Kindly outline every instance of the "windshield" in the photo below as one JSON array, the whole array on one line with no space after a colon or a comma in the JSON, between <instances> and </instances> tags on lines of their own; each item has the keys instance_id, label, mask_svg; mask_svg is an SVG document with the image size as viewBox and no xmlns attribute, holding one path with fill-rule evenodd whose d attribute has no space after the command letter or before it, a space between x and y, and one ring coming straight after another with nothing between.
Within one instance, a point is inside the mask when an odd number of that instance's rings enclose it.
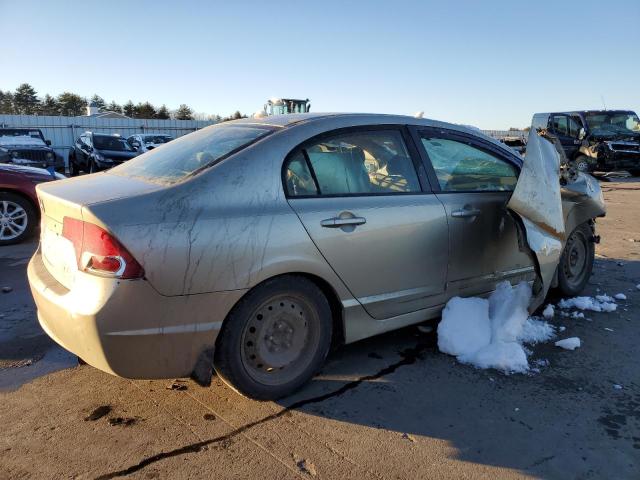
<instances>
[{"instance_id":1,"label":"windshield","mask_svg":"<svg viewBox=\"0 0 640 480\"><path fill-rule=\"evenodd\" d=\"M44 141L41 133L39 130L19 129L8 129L4 128L0 130L0 145L44 145Z\"/></svg>"},{"instance_id":2,"label":"windshield","mask_svg":"<svg viewBox=\"0 0 640 480\"><path fill-rule=\"evenodd\" d=\"M596 113L587 113L586 118L591 134L595 136L605 136L636 135L640 134L640 120L636 114L632 112L627 113L615 112L598 112Z\"/></svg>"},{"instance_id":3,"label":"windshield","mask_svg":"<svg viewBox=\"0 0 640 480\"><path fill-rule=\"evenodd\" d=\"M161 183L174 183L186 177L212 165L218 161L244 148L267 135L273 131L273 127L250 125L223 125L209 127L181 137L160 148L152 150L111 170L112 173L139 178Z\"/></svg>"},{"instance_id":4,"label":"windshield","mask_svg":"<svg viewBox=\"0 0 640 480\"><path fill-rule=\"evenodd\" d=\"M120 151L133 151L132 147L126 142L123 138L114 136L106 135L93 135L93 142L94 148L99 150Z\"/></svg>"},{"instance_id":5,"label":"windshield","mask_svg":"<svg viewBox=\"0 0 640 480\"><path fill-rule=\"evenodd\" d=\"M144 136L143 139L146 144L160 144L169 142L172 138L173 137L162 135L150 135L148 136Z\"/></svg>"}]
</instances>

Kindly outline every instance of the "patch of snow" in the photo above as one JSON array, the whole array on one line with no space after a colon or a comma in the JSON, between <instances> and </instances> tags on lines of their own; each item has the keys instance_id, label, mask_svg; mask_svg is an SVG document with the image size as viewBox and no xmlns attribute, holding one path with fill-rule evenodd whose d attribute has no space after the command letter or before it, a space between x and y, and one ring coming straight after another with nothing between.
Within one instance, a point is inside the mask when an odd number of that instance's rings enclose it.
<instances>
[{"instance_id":1,"label":"patch of snow","mask_svg":"<svg viewBox=\"0 0 640 480\"><path fill-rule=\"evenodd\" d=\"M613 388L617 390L622 390L623 388L623 386L619 384L615 384L614 383Z\"/></svg>"},{"instance_id":2,"label":"patch of snow","mask_svg":"<svg viewBox=\"0 0 640 480\"><path fill-rule=\"evenodd\" d=\"M585 317L584 313L580 312L577 312L575 311L571 313L571 318L575 319L584 318L586 318Z\"/></svg>"},{"instance_id":3,"label":"patch of snow","mask_svg":"<svg viewBox=\"0 0 640 480\"><path fill-rule=\"evenodd\" d=\"M543 317L548 320L554 317L554 308L552 304L548 304L544 310L543 311Z\"/></svg>"},{"instance_id":4,"label":"patch of snow","mask_svg":"<svg viewBox=\"0 0 640 480\"><path fill-rule=\"evenodd\" d=\"M615 311L617 307L612 298L607 295L599 295L594 298L592 297L582 296L559 300L558 306L563 309L575 308L581 310L589 310L599 312L611 312Z\"/></svg>"},{"instance_id":5,"label":"patch of snow","mask_svg":"<svg viewBox=\"0 0 640 480\"><path fill-rule=\"evenodd\" d=\"M596 295L596 300L598 300L600 302L614 302L614 299L610 296L605 294L603 295Z\"/></svg>"},{"instance_id":6,"label":"patch of snow","mask_svg":"<svg viewBox=\"0 0 640 480\"><path fill-rule=\"evenodd\" d=\"M509 282L500 282L488 300L481 298L465 298L455 297L448 302L442 314L442 320L438 327L438 346L441 351L457 357L458 361L470 364L480 368L495 368L508 373L513 372L523 373L529 370L527 355L522 343L535 343L548 340L554 335L554 327L541 320L529 318L527 309L532 293L529 284L524 281L513 288Z\"/></svg>"},{"instance_id":7,"label":"patch of snow","mask_svg":"<svg viewBox=\"0 0 640 480\"><path fill-rule=\"evenodd\" d=\"M534 317L531 317L526 320L520 333L517 338L518 341L522 343L534 344L546 342L555 336L555 331L554 326L544 321L539 320Z\"/></svg>"},{"instance_id":8,"label":"patch of snow","mask_svg":"<svg viewBox=\"0 0 640 480\"><path fill-rule=\"evenodd\" d=\"M614 296L614 298L620 300L627 300L627 299L626 295L622 293L619 293Z\"/></svg>"},{"instance_id":9,"label":"patch of snow","mask_svg":"<svg viewBox=\"0 0 640 480\"><path fill-rule=\"evenodd\" d=\"M605 332L606 331L613 332L614 330L610 328L606 327L604 327Z\"/></svg>"},{"instance_id":10,"label":"patch of snow","mask_svg":"<svg viewBox=\"0 0 640 480\"><path fill-rule=\"evenodd\" d=\"M580 338L576 337L572 337L564 339L555 342L555 346L557 346L561 348L569 350L573 350L581 346L581 343Z\"/></svg>"},{"instance_id":11,"label":"patch of snow","mask_svg":"<svg viewBox=\"0 0 640 480\"><path fill-rule=\"evenodd\" d=\"M39 138L32 137L28 135L21 135L17 136L9 135L2 135L0 138L0 145L5 146L46 146L46 144Z\"/></svg>"},{"instance_id":12,"label":"patch of snow","mask_svg":"<svg viewBox=\"0 0 640 480\"><path fill-rule=\"evenodd\" d=\"M563 332L567 329L566 328L565 326L560 326L558 327L559 331L559 332Z\"/></svg>"},{"instance_id":13,"label":"patch of snow","mask_svg":"<svg viewBox=\"0 0 640 480\"><path fill-rule=\"evenodd\" d=\"M640 290L640 284L637 284L636 287L636 289Z\"/></svg>"}]
</instances>

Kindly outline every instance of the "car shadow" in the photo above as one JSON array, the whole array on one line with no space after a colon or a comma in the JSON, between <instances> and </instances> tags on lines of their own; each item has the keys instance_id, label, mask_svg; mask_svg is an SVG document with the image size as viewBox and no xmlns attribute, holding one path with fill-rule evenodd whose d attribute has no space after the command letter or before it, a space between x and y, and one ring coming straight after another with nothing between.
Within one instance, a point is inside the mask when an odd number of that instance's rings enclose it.
<instances>
[{"instance_id":1,"label":"car shadow","mask_svg":"<svg viewBox=\"0 0 640 480\"><path fill-rule=\"evenodd\" d=\"M541 367L537 373L508 375L494 370L481 370L457 363L454 358L438 352L436 331L426 334L410 327L346 346L332 353L324 369L302 391L280 402L282 406L316 416L397 434L397 442L423 437L427 441L444 441L457 449L457 460L513 469L547 478L577 478L582 475L627 478L635 467L640 445L637 433L640 422L640 409L628 409L629 404L640 406L640 367L629 365L629 354L640 339L640 334L633 326L632 317L640 311L634 304L640 297L635 285L640 283L640 262L599 258L585 295L605 293L602 283L606 282L610 296L621 291L627 295L628 301L618 301L618 310L613 313L586 312L586 319L573 319L557 315L549 323L567 328L558 338L580 336L584 345L577 351L566 351L554 346L552 342L531 347L530 363ZM607 431L612 415L618 423L615 431ZM616 391L611 385L625 384L624 390ZM371 432L371 441L377 441L375 432Z\"/></svg>"}]
</instances>

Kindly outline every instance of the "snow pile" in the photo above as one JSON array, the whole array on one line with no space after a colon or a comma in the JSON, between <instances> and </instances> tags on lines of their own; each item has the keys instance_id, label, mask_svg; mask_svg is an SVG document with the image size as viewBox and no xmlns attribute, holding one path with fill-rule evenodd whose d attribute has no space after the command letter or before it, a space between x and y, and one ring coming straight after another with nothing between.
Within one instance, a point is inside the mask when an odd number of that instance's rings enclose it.
<instances>
[{"instance_id":1,"label":"snow pile","mask_svg":"<svg viewBox=\"0 0 640 480\"><path fill-rule=\"evenodd\" d=\"M562 309L566 309L575 308L581 310L589 310L597 312L612 312L616 310L617 306L613 298L606 295L599 295L594 298L594 297L581 296L568 299L561 299L557 306Z\"/></svg>"},{"instance_id":2,"label":"snow pile","mask_svg":"<svg viewBox=\"0 0 640 480\"><path fill-rule=\"evenodd\" d=\"M531 288L525 281L512 288L509 282L501 282L489 299L455 297L448 302L442 314L442 320L438 327L438 346L440 351L457 357L460 362L471 364L480 368L494 368L507 372L527 372L529 368L526 352L522 344L546 341L554 335L554 328L543 321L529 318L527 309L532 295Z\"/></svg>"},{"instance_id":3,"label":"snow pile","mask_svg":"<svg viewBox=\"0 0 640 480\"><path fill-rule=\"evenodd\" d=\"M548 304L542 313L544 318L548 320L554 317L555 312L554 311L554 307L552 304Z\"/></svg>"},{"instance_id":4,"label":"snow pile","mask_svg":"<svg viewBox=\"0 0 640 480\"><path fill-rule=\"evenodd\" d=\"M571 337L569 338L563 339L555 342L555 346L563 348L569 350L573 350L581 346L581 343L580 338L576 337Z\"/></svg>"},{"instance_id":5,"label":"snow pile","mask_svg":"<svg viewBox=\"0 0 640 480\"><path fill-rule=\"evenodd\" d=\"M625 294L623 293L619 293L615 295L614 294L614 298L618 300L627 300L627 298Z\"/></svg>"}]
</instances>

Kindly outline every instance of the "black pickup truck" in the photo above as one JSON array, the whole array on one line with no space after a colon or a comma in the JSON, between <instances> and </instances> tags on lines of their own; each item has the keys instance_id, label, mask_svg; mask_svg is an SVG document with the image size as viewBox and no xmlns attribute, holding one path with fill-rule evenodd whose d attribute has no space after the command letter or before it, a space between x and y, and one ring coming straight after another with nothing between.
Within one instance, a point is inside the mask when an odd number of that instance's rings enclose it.
<instances>
[{"instance_id":1,"label":"black pickup truck","mask_svg":"<svg viewBox=\"0 0 640 480\"><path fill-rule=\"evenodd\" d=\"M532 129L545 129L557 136L569 160L574 162L577 168L582 171L591 171L598 170L603 171L626 170L635 175L640 174L640 120L635 112L626 110L591 110L587 111L558 112L554 113L537 113L533 116Z\"/></svg>"},{"instance_id":2,"label":"black pickup truck","mask_svg":"<svg viewBox=\"0 0 640 480\"><path fill-rule=\"evenodd\" d=\"M51 142L45 139L41 131L36 128L0 128L0 163L11 163L19 165L41 168L49 168L53 167L56 171L64 171L64 159L51 148Z\"/></svg>"}]
</instances>

